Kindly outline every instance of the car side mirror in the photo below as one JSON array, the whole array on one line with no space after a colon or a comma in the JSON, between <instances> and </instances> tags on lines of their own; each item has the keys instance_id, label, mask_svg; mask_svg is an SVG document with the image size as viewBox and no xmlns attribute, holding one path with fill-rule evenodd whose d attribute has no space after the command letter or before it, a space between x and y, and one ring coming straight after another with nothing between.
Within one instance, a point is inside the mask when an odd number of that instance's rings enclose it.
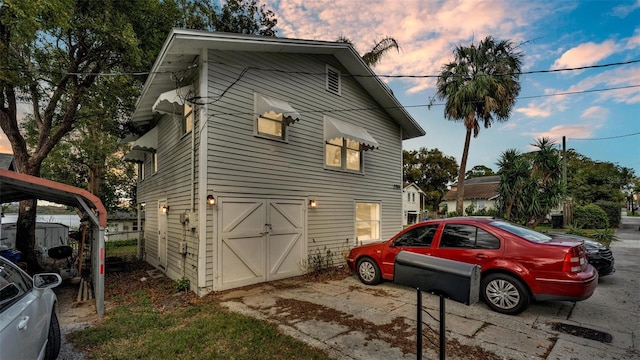
<instances>
[{"instance_id":1,"label":"car side mirror","mask_svg":"<svg viewBox=\"0 0 640 360\"><path fill-rule=\"evenodd\" d=\"M34 288L41 290L52 288L56 287L62 283L62 279L60 275L55 273L40 273L42 274L37 274L33 276L33 282Z\"/></svg>"}]
</instances>

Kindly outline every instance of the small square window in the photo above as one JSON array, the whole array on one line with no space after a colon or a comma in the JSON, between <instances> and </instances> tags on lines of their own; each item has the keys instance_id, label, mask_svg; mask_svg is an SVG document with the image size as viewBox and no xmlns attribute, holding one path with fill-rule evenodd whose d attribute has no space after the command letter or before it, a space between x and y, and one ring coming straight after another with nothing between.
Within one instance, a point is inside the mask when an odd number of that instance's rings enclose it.
<instances>
[{"instance_id":1,"label":"small square window","mask_svg":"<svg viewBox=\"0 0 640 360\"><path fill-rule=\"evenodd\" d=\"M265 114L258 117L257 126L257 130L259 135L264 135L280 139L284 139L285 129L285 124L282 120L282 115L276 116L270 116L270 114Z\"/></svg>"},{"instance_id":2,"label":"small square window","mask_svg":"<svg viewBox=\"0 0 640 360\"><path fill-rule=\"evenodd\" d=\"M343 138L338 138L327 141L325 145L325 165L329 167L333 167L351 171L361 172L362 168L362 152L360 144L356 141Z\"/></svg>"}]
</instances>

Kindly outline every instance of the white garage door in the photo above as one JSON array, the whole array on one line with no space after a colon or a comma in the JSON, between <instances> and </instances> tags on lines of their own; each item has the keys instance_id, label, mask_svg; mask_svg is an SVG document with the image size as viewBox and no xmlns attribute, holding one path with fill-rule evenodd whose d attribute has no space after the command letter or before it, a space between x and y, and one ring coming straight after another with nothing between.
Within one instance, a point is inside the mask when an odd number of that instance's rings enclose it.
<instances>
[{"instance_id":1,"label":"white garage door","mask_svg":"<svg viewBox=\"0 0 640 360\"><path fill-rule=\"evenodd\" d=\"M218 213L220 248L220 270L222 282L221 286L223 290L262 282L290 277L302 274L302 264L306 257L306 250L304 200L258 199L220 198L220 209Z\"/></svg>"}]
</instances>

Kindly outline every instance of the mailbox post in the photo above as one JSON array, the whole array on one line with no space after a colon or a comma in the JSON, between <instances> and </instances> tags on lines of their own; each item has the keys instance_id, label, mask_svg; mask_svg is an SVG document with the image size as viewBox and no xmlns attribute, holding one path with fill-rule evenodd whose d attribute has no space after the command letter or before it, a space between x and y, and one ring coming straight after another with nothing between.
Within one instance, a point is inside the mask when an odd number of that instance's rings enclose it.
<instances>
[{"instance_id":1,"label":"mailbox post","mask_svg":"<svg viewBox=\"0 0 640 360\"><path fill-rule=\"evenodd\" d=\"M422 359L422 291L429 292L440 296L440 322L439 326L440 336L440 359L445 359L445 298L470 305L479 301L480 276L480 267L476 265L403 251L399 251L396 257L394 267L394 283L417 289L417 359Z\"/></svg>"}]
</instances>

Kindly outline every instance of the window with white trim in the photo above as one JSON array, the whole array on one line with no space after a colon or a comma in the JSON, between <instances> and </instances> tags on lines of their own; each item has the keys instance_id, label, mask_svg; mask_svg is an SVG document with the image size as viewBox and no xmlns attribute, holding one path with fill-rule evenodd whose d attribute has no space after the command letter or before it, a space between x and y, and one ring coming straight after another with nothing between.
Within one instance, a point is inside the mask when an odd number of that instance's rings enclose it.
<instances>
[{"instance_id":1,"label":"window with white trim","mask_svg":"<svg viewBox=\"0 0 640 360\"><path fill-rule=\"evenodd\" d=\"M329 167L345 170L360 172L362 171L362 152L360 144L356 141L343 138L336 138L326 142L325 149L326 150L325 165Z\"/></svg>"},{"instance_id":2,"label":"window with white trim","mask_svg":"<svg viewBox=\"0 0 640 360\"><path fill-rule=\"evenodd\" d=\"M374 203L356 202L355 207L355 228L357 241L366 242L370 242L380 240L380 203Z\"/></svg>"},{"instance_id":3,"label":"window with white trim","mask_svg":"<svg viewBox=\"0 0 640 360\"><path fill-rule=\"evenodd\" d=\"M257 131L258 135L271 137L284 140L286 135L286 127L282 114L265 113L258 116L257 123Z\"/></svg>"},{"instance_id":4,"label":"window with white trim","mask_svg":"<svg viewBox=\"0 0 640 360\"><path fill-rule=\"evenodd\" d=\"M145 179L145 166L144 162L140 162L139 164L138 162L138 168L139 180L141 181Z\"/></svg>"}]
</instances>

